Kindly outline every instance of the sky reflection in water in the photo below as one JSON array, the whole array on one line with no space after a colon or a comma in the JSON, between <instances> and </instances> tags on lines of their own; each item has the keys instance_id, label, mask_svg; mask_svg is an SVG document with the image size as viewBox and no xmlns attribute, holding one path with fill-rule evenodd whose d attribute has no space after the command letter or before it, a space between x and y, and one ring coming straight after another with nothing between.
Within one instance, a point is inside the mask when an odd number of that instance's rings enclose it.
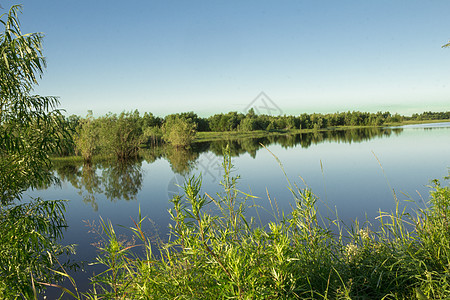
<instances>
[{"instance_id":1,"label":"sky reflection in water","mask_svg":"<svg viewBox=\"0 0 450 300\"><path fill-rule=\"evenodd\" d=\"M300 187L309 186L319 199L318 208L324 218L335 219L336 210L343 223L350 225L355 218L362 222L366 220L376 225L379 211L392 211L395 206L392 188L401 202L413 209L428 199L428 185L432 179L441 179L448 174L450 163L450 123L441 124L405 126L401 128L376 130L371 129L305 134L287 137L238 140L196 144L191 151L180 152L173 149L160 149L146 152L141 160L126 164L104 163L88 167L79 164L57 165L55 171L61 179L61 186L52 186L45 190L27 191L30 196L46 199L69 199L66 216L69 225L64 242L77 244L77 259L93 261L97 252L91 244L99 239L95 234L90 233L86 223L98 224L99 217L127 227L132 226L132 219L137 220L139 207L143 215L152 220L144 223L147 233L167 240L169 217L167 211L170 207L169 198L180 189L174 183L181 184L184 176L203 174L203 190L212 196L221 191L219 184L223 171L220 166L222 161L221 150L226 144L230 144L235 176L240 175L239 189L259 197L254 203L268 210L258 209L263 224L270 220L274 212L268 200L267 192L280 211L290 212L293 198L287 187L288 183L279 164L272 153L280 160L289 179ZM74 277L79 280L80 288L87 287L86 274L79 274ZM248 209L249 215L258 218L255 209ZM417 204L402 201L407 199L415 200ZM118 228L119 233L127 233L122 229ZM266 145L268 150L264 149L259 143Z\"/></svg>"}]
</instances>

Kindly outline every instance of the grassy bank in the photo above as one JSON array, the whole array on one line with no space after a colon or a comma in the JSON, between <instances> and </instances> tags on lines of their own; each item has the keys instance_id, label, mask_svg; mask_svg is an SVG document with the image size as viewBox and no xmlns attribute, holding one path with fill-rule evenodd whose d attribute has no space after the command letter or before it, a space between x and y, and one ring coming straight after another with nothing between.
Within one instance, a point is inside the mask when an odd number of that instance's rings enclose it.
<instances>
[{"instance_id":1,"label":"grassy bank","mask_svg":"<svg viewBox=\"0 0 450 300\"><path fill-rule=\"evenodd\" d=\"M205 132L197 132L193 143L210 142L232 140L256 138L275 136L280 136L293 135L302 133L325 132L329 132L354 129L360 129L383 128L389 126L393 126L428 123L446 122L450 122L449 120L436 120L434 121L407 121L400 123L392 123L377 127L373 126L347 126L331 127L318 130L310 129L280 130L264 131L266 130L250 131ZM54 156L50 158L55 164L62 163L82 163L84 159L80 156L68 156L60 157ZM108 161L116 159L113 154L109 155L95 154L92 159L92 163ZM165 146L162 142L155 147L150 145L141 144L141 149L158 149L159 153L163 153L164 149L159 146Z\"/></svg>"},{"instance_id":2,"label":"grassy bank","mask_svg":"<svg viewBox=\"0 0 450 300\"><path fill-rule=\"evenodd\" d=\"M297 130L281 130L267 131L263 130L247 131L237 131L215 132L197 132L195 137L194 142L206 142L211 141L231 139L250 138L254 138L272 136L290 134L294 134L307 131Z\"/></svg>"},{"instance_id":3,"label":"grassy bank","mask_svg":"<svg viewBox=\"0 0 450 300\"><path fill-rule=\"evenodd\" d=\"M392 123L387 123L384 125L389 126L396 126L409 125L420 124L437 123L441 123L450 122L450 120L448 119L444 119L442 120L407 120L402 122Z\"/></svg>"},{"instance_id":4,"label":"grassy bank","mask_svg":"<svg viewBox=\"0 0 450 300\"><path fill-rule=\"evenodd\" d=\"M417 124L437 123L446 122L450 122L450 120L446 119L444 120L423 120L425 121L412 120L394 123L387 123L381 126L340 126L324 128L319 130L311 129L301 129L281 130L265 131L267 130L245 131L237 131L215 132L197 132L195 137L194 142L206 142L211 141L231 139L248 138L254 138L271 136L291 134L307 133L320 131L339 130L351 129L366 128L380 128L390 126L397 126Z\"/></svg>"},{"instance_id":5,"label":"grassy bank","mask_svg":"<svg viewBox=\"0 0 450 300\"><path fill-rule=\"evenodd\" d=\"M407 214L401 208L402 204L396 199L397 209L392 213L381 213L378 219L379 223L372 226L356 223L344 228L338 220L323 222L316 207L318 199L309 188L299 188L287 179L292 198L292 212L277 212L276 203L272 202L273 221L263 227L258 221L246 216L246 211L265 209L254 205L254 197L238 191L238 178L231 175L232 166L230 156L225 154L223 166L225 172L222 182L222 192L214 196L201 192L201 178L189 178L184 187L184 194L172 199L170 238L169 242L155 244L142 232L141 227L144 218L139 217L131 231L140 244L131 246L119 240L111 223L102 220L104 242L99 248L98 262L106 267L107 271L94 277L92 291L84 295L70 292L79 299L203 299L447 299L450 295L450 189L435 180L430 188L430 198L427 209L418 210L416 214Z\"/></svg>"},{"instance_id":6,"label":"grassy bank","mask_svg":"<svg viewBox=\"0 0 450 300\"><path fill-rule=\"evenodd\" d=\"M50 157L51 160L54 165L57 165L62 163L66 163L83 164L84 160L82 156L72 155L70 156L54 156ZM107 161L110 161L116 158L112 155L94 155L92 159L91 163L94 164Z\"/></svg>"}]
</instances>

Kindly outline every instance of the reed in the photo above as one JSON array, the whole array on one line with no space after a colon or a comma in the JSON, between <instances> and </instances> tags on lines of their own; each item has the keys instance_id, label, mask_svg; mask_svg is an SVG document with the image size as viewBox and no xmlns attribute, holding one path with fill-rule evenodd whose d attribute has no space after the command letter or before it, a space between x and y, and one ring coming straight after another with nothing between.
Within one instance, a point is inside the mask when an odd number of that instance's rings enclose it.
<instances>
[{"instance_id":1,"label":"reed","mask_svg":"<svg viewBox=\"0 0 450 300\"><path fill-rule=\"evenodd\" d=\"M93 278L93 290L82 297L93 299L318 299L447 299L450 295L450 189L436 180L432 182L429 202L426 208L417 210L415 214L407 213L396 198L397 209L392 213L380 213L378 220L379 224L355 223L343 230L335 230L339 220L323 221L316 207L317 198L309 188L300 188L288 180L288 185L293 198L292 212L273 212L274 220L263 226L246 216L246 212L254 206L254 197L238 189L239 178L232 175L233 167L229 153L224 155L223 167L222 192L212 196L201 192L201 178L192 177L187 180L183 188L185 194L176 196L172 200L173 209L169 210L172 221L169 241L155 247L141 229L144 219L141 214L131 230L140 242L141 251L137 251L137 245L130 246L120 242L111 224L102 221L105 241L97 262L107 267L106 271Z\"/></svg>"}]
</instances>

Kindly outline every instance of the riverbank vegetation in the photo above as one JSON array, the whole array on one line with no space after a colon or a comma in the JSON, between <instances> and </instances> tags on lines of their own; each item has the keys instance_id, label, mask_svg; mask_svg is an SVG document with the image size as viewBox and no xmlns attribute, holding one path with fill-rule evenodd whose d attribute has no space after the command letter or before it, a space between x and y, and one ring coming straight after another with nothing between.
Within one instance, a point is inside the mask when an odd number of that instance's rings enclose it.
<instances>
[{"instance_id":1,"label":"riverbank vegetation","mask_svg":"<svg viewBox=\"0 0 450 300\"><path fill-rule=\"evenodd\" d=\"M101 221L103 241L99 246L98 263L106 266L106 271L92 278L92 290L84 294L72 289L71 294L77 299L168 299L342 299L447 299L450 295L450 231L449 227L450 211L450 188L435 180L430 187L430 199L425 208L418 209L415 214L405 212L395 194L396 210L390 213L380 211L379 224L360 223L356 222L350 226L343 225L339 220L324 220L316 206L318 199L308 187L301 188L287 180L292 197L292 212L280 212L274 199L270 199L273 220L266 225L246 215L251 210L261 211L265 209L256 205L254 197L239 190L239 178L232 175L233 168L229 154L225 154L223 163L224 175L221 183L222 191L212 196L201 191L201 178L191 177L185 183L182 194L175 196L172 200L170 235L169 242L157 241L143 233L141 228L146 219L139 216L130 231L137 242L131 244L118 238L111 223L107 221Z\"/></svg>"},{"instance_id":2,"label":"riverbank vegetation","mask_svg":"<svg viewBox=\"0 0 450 300\"><path fill-rule=\"evenodd\" d=\"M111 114L97 118L93 117L92 112L88 112L87 116L83 118L73 115L69 117L63 117L60 121L66 124L66 128L72 128L73 143L68 143L64 152L65 156L81 155L87 163L96 152L123 160L136 157L140 148L146 148L168 144L178 149L189 147L194 143L225 139L256 137L314 132L347 128L374 127L442 121L450 121L450 112L426 112L409 117L396 114L392 115L388 112L368 113L358 111L329 114L303 114L296 116L280 116L256 115L251 108L247 114L232 112L225 114L217 114L203 119L193 112L172 114L162 118L155 116L151 113L145 113L141 116L138 111L130 112L123 112L119 115Z\"/></svg>"}]
</instances>

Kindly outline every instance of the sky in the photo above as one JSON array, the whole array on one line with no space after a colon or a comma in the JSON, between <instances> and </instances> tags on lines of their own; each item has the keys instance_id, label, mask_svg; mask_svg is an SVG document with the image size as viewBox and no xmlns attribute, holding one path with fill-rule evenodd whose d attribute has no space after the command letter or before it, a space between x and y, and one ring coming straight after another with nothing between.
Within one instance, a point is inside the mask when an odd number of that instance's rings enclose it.
<instances>
[{"instance_id":1,"label":"sky","mask_svg":"<svg viewBox=\"0 0 450 300\"><path fill-rule=\"evenodd\" d=\"M193 111L202 116L231 111L244 112L250 107L264 104L277 108L276 114L327 113L358 110L371 112L388 111L409 115L426 111L450 111L450 48L440 47L450 40L450 0L419 1L413 0L365 0L227 1L166 0L162 1L142 0L117 1L57 0L0 0L3 14L13 4L23 4L23 12L20 18L23 33L40 32L45 33L44 54L47 59L47 68L34 93L49 96L58 96L67 115L75 114L84 116L91 109L96 116L125 111L151 112L160 116L178 112Z\"/></svg>"}]
</instances>

